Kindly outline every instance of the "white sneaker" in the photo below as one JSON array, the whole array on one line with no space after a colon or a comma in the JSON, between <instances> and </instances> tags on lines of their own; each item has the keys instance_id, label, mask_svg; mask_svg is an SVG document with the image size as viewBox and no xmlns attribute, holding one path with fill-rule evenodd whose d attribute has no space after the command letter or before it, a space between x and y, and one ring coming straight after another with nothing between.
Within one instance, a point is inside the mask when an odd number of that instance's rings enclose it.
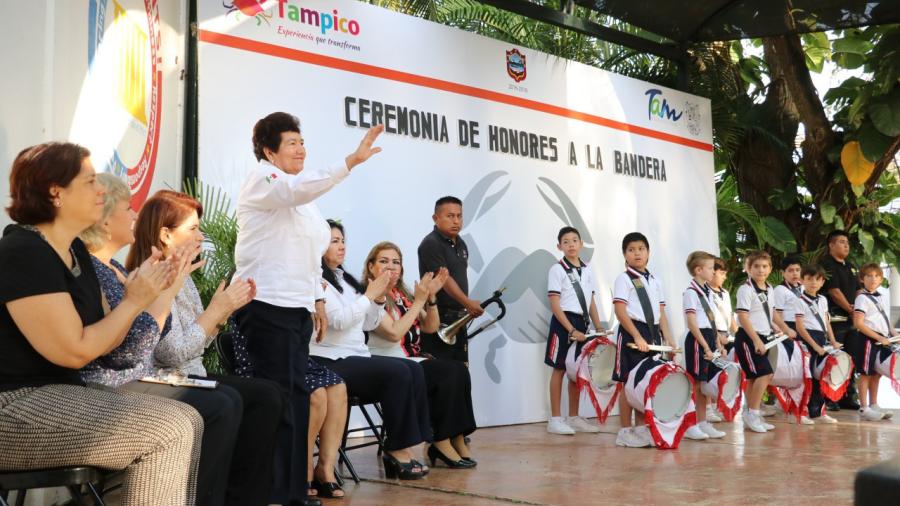
<instances>
[{"instance_id":1,"label":"white sneaker","mask_svg":"<svg viewBox=\"0 0 900 506\"><path fill-rule=\"evenodd\" d=\"M760 416L752 414L748 411L744 411L742 414L742 418L745 430L748 429L754 432L761 433L767 432L767 429L763 425Z\"/></svg>"},{"instance_id":2,"label":"white sneaker","mask_svg":"<svg viewBox=\"0 0 900 506\"><path fill-rule=\"evenodd\" d=\"M884 414L869 407L868 407L863 410L860 410L860 416L863 420L870 421L878 421L884 419Z\"/></svg>"},{"instance_id":3,"label":"white sneaker","mask_svg":"<svg viewBox=\"0 0 900 506\"><path fill-rule=\"evenodd\" d=\"M891 419L893 415L892 411L881 407L876 404L869 406L874 410L883 414L884 415L884 419Z\"/></svg>"},{"instance_id":4,"label":"white sneaker","mask_svg":"<svg viewBox=\"0 0 900 506\"><path fill-rule=\"evenodd\" d=\"M726 433L718 430L711 425L708 421L704 421L696 426L702 431L710 438L716 439L725 437Z\"/></svg>"},{"instance_id":5,"label":"white sneaker","mask_svg":"<svg viewBox=\"0 0 900 506\"><path fill-rule=\"evenodd\" d=\"M770 417L774 416L777 412L775 405L766 405L764 404L761 409L762 415L764 417Z\"/></svg>"},{"instance_id":6,"label":"white sneaker","mask_svg":"<svg viewBox=\"0 0 900 506\"><path fill-rule=\"evenodd\" d=\"M551 417L548 423L547 428L547 432L552 434L567 435L575 435L575 430L571 427L560 417Z\"/></svg>"},{"instance_id":7,"label":"white sneaker","mask_svg":"<svg viewBox=\"0 0 900 506\"><path fill-rule=\"evenodd\" d=\"M824 414L817 418L816 417L816 421L817 421L828 424L836 424L837 420L834 418L826 414Z\"/></svg>"},{"instance_id":8,"label":"white sneaker","mask_svg":"<svg viewBox=\"0 0 900 506\"><path fill-rule=\"evenodd\" d=\"M706 413L706 420L711 423L718 423L723 421L723 418L719 412L715 407L711 406L707 406Z\"/></svg>"},{"instance_id":9,"label":"white sneaker","mask_svg":"<svg viewBox=\"0 0 900 506\"><path fill-rule=\"evenodd\" d=\"M618 431L615 445L632 448L640 448L646 446L641 438L634 431L631 427L623 427Z\"/></svg>"},{"instance_id":10,"label":"white sneaker","mask_svg":"<svg viewBox=\"0 0 900 506\"><path fill-rule=\"evenodd\" d=\"M800 425L813 425L816 423L806 415L802 415L800 419ZM788 424L796 424L797 420L795 416L789 414L788 419Z\"/></svg>"},{"instance_id":11,"label":"white sneaker","mask_svg":"<svg viewBox=\"0 0 900 506\"><path fill-rule=\"evenodd\" d=\"M651 433L647 425L642 425L634 428L633 430L644 446L641 447L653 447L656 445L654 441Z\"/></svg>"},{"instance_id":12,"label":"white sneaker","mask_svg":"<svg viewBox=\"0 0 900 506\"><path fill-rule=\"evenodd\" d=\"M600 427L596 424L590 422L579 416L568 417L565 422L571 428L577 432L590 433L596 433L601 431Z\"/></svg>"},{"instance_id":13,"label":"white sneaker","mask_svg":"<svg viewBox=\"0 0 900 506\"><path fill-rule=\"evenodd\" d=\"M697 425L693 425L684 433L684 437L689 439L696 440L704 440L710 437Z\"/></svg>"}]
</instances>

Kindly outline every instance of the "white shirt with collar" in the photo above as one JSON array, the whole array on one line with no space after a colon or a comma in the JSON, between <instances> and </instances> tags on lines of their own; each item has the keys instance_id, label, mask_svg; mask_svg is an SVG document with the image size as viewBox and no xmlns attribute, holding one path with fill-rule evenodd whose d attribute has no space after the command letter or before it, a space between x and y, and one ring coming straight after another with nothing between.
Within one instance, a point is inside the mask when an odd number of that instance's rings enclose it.
<instances>
[{"instance_id":1,"label":"white shirt with collar","mask_svg":"<svg viewBox=\"0 0 900 506\"><path fill-rule=\"evenodd\" d=\"M296 175L287 174L268 162L263 160L247 176L242 185L237 199L237 219L239 230L235 249L236 277L254 279L257 290L256 300L281 307L314 309L315 300L324 296L321 282L321 261L330 241L330 229L313 201L348 176L349 170L343 161L321 173L307 169Z\"/></svg>"},{"instance_id":2,"label":"white shirt with collar","mask_svg":"<svg viewBox=\"0 0 900 506\"><path fill-rule=\"evenodd\" d=\"M359 293L344 281L342 275L337 278L343 292L338 291L331 283L327 283L325 290L326 311L328 322L328 328L322 341L318 343L313 340L310 344L310 355L336 360L352 356L370 357L371 355L365 341L364 331L371 331L378 327L384 315L384 307L369 300L366 296Z\"/></svg>"},{"instance_id":3,"label":"white shirt with collar","mask_svg":"<svg viewBox=\"0 0 900 506\"><path fill-rule=\"evenodd\" d=\"M589 311L595 292L596 282L592 268L585 262L581 261L581 268L576 268L570 265L567 260L563 258L551 266L548 276L548 295L558 295L560 299L560 306L563 311L582 315L583 311L572 281L569 277L562 262L566 262L566 267L571 267L572 275L579 284L583 293L587 310Z\"/></svg>"},{"instance_id":4,"label":"white shirt with collar","mask_svg":"<svg viewBox=\"0 0 900 506\"><path fill-rule=\"evenodd\" d=\"M711 289L711 299L713 302L713 308L717 330L721 332L731 333L731 323L734 318L730 296L728 291L723 288L718 291Z\"/></svg>"},{"instance_id":5,"label":"white shirt with collar","mask_svg":"<svg viewBox=\"0 0 900 506\"><path fill-rule=\"evenodd\" d=\"M654 322L650 323L660 324L660 306L665 306L664 293L661 282L649 271L642 273L628 266L626 271L619 275L614 282L613 303L622 303L626 304L628 315L633 320L646 323L643 309L629 273L639 276L645 287L652 307Z\"/></svg>"},{"instance_id":6,"label":"white shirt with collar","mask_svg":"<svg viewBox=\"0 0 900 506\"><path fill-rule=\"evenodd\" d=\"M783 283L774 288L773 294L774 296L773 306L775 311L780 313L785 322L795 322L794 307L795 309L795 302L798 298L798 294L802 288L794 287L794 289Z\"/></svg>"},{"instance_id":7,"label":"white shirt with collar","mask_svg":"<svg viewBox=\"0 0 900 506\"><path fill-rule=\"evenodd\" d=\"M800 297L795 297L793 302L794 310L789 312L796 314L794 316L803 318L803 327L808 331L828 332L820 324L816 315L821 318L822 322L827 324L829 319L828 310L828 303L826 298L819 293L814 298L803 292ZM785 309L785 315L790 310Z\"/></svg>"},{"instance_id":8,"label":"white shirt with collar","mask_svg":"<svg viewBox=\"0 0 900 506\"><path fill-rule=\"evenodd\" d=\"M754 285L751 278L738 289L736 296L736 313L749 313L750 322L755 332L762 335L769 335L773 333L774 326L772 322L772 316L774 316L773 304L774 290L770 284L766 283L766 287L765 291L758 291Z\"/></svg>"},{"instance_id":9,"label":"white shirt with collar","mask_svg":"<svg viewBox=\"0 0 900 506\"><path fill-rule=\"evenodd\" d=\"M689 286L683 293L683 309L685 316L685 326L690 333L687 321L687 314L695 314L697 325L699 329L713 329L712 325L702 304L700 297L704 298L714 316L712 320L715 320L715 304L712 298L712 290L707 286L700 286L697 282L692 279Z\"/></svg>"},{"instance_id":10,"label":"white shirt with collar","mask_svg":"<svg viewBox=\"0 0 900 506\"><path fill-rule=\"evenodd\" d=\"M885 307L884 299L880 292L871 293L863 289L857 296L854 303L854 313L860 313L865 315L865 325L874 331L886 337L891 335L890 328L883 315L889 315L888 311Z\"/></svg>"}]
</instances>

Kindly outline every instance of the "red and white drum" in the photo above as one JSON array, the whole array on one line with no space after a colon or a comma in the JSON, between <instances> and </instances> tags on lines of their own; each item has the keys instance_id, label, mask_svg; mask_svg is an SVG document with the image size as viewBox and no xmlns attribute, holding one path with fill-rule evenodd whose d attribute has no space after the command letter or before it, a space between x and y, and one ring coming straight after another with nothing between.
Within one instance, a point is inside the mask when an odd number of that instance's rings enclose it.
<instances>
[{"instance_id":1,"label":"red and white drum","mask_svg":"<svg viewBox=\"0 0 900 506\"><path fill-rule=\"evenodd\" d=\"M622 384L612 380L613 371L615 366L616 352L615 344L605 337L599 336L588 341L582 348L581 353L576 356L576 346L570 346L566 359L566 370L569 380L575 382L579 391L588 396L597 413L598 423L604 424L619 395Z\"/></svg>"},{"instance_id":2,"label":"red and white drum","mask_svg":"<svg viewBox=\"0 0 900 506\"><path fill-rule=\"evenodd\" d=\"M708 382L701 382L700 389L703 394L714 400L716 407L726 422L731 422L741 409L743 393L746 383L746 378L740 366L736 362L718 359L713 362L719 370Z\"/></svg>"},{"instance_id":3,"label":"red and white drum","mask_svg":"<svg viewBox=\"0 0 900 506\"><path fill-rule=\"evenodd\" d=\"M644 413L646 422L657 447L661 449L676 449L686 430L697 422L693 394L693 381L685 371L674 363L660 360L654 357L645 359L632 369L625 386L625 395L630 405L638 411Z\"/></svg>"},{"instance_id":4,"label":"red and white drum","mask_svg":"<svg viewBox=\"0 0 900 506\"><path fill-rule=\"evenodd\" d=\"M809 368L809 355L802 346L797 346L792 340L787 339L770 348L767 355L774 373L769 389L775 396L785 413L796 415L799 422L800 417L808 413L808 403L812 388L812 380Z\"/></svg>"},{"instance_id":5,"label":"red and white drum","mask_svg":"<svg viewBox=\"0 0 900 506\"><path fill-rule=\"evenodd\" d=\"M889 348L880 346L878 348L878 355L876 359L875 370L881 375L889 379L895 391L900 395L900 367L898 367L898 355L900 355L900 346L894 345Z\"/></svg>"},{"instance_id":6,"label":"red and white drum","mask_svg":"<svg viewBox=\"0 0 900 506\"><path fill-rule=\"evenodd\" d=\"M836 402L844 395L852 378L854 367L851 355L841 350L835 350L827 353L823 359L814 367L812 372L813 378L819 382L822 394L831 401Z\"/></svg>"}]
</instances>

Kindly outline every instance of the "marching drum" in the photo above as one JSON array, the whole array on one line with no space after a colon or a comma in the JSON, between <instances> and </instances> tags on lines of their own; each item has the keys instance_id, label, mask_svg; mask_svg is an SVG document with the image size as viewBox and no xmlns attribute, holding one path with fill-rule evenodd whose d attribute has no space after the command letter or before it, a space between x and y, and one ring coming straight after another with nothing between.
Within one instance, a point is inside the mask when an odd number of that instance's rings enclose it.
<instances>
[{"instance_id":1,"label":"marching drum","mask_svg":"<svg viewBox=\"0 0 900 506\"><path fill-rule=\"evenodd\" d=\"M775 396L785 413L795 415L799 421L800 417L808 412L807 404L811 393L812 380L809 368L809 354L802 348L789 339L785 339L768 349L767 355L774 374L769 389Z\"/></svg>"},{"instance_id":2,"label":"marching drum","mask_svg":"<svg viewBox=\"0 0 900 506\"><path fill-rule=\"evenodd\" d=\"M716 408L721 412L726 422L731 422L740 410L746 381L743 371L737 363L720 358L716 358L711 363L719 371L707 382L701 382L700 389L703 394L714 400Z\"/></svg>"},{"instance_id":3,"label":"marching drum","mask_svg":"<svg viewBox=\"0 0 900 506\"><path fill-rule=\"evenodd\" d=\"M677 448L684 433L688 428L696 423L696 414L693 396L693 384L691 379L683 369L671 362L661 360L656 357L649 357L640 362L630 371L625 387L626 399L633 408L644 413L646 422L657 447L661 449L673 449Z\"/></svg>"},{"instance_id":4,"label":"marching drum","mask_svg":"<svg viewBox=\"0 0 900 506\"><path fill-rule=\"evenodd\" d=\"M813 378L820 382L820 389L823 395L831 401L836 402L844 395L852 377L854 366L851 355L841 350L829 350L824 357L815 357L814 360L818 360L812 371Z\"/></svg>"},{"instance_id":5,"label":"marching drum","mask_svg":"<svg viewBox=\"0 0 900 506\"><path fill-rule=\"evenodd\" d=\"M577 346L570 346L566 359L566 370L569 380L575 382L579 391L588 396L597 413L598 423L605 423L611 409L614 405L621 389L621 383L612 380L613 371L615 366L616 352L615 344L610 341L604 336L597 336L585 343L581 350L580 354L576 355Z\"/></svg>"},{"instance_id":6,"label":"marching drum","mask_svg":"<svg viewBox=\"0 0 900 506\"><path fill-rule=\"evenodd\" d=\"M900 353L900 345L894 345L890 347L885 347L881 346L877 347L877 351L878 355L876 359L875 368L879 374L889 379L895 391L900 395L900 368L897 367L897 358Z\"/></svg>"}]
</instances>

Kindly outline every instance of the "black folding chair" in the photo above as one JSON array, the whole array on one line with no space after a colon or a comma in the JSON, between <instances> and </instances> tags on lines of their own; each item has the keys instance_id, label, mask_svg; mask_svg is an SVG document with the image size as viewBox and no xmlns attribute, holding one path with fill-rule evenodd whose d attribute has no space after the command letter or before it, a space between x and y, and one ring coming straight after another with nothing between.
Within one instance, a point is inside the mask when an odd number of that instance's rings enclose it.
<instances>
[{"instance_id":1,"label":"black folding chair","mask_svg":"<svg viewBox=\"0 0 900 506\"><path fill-rule=\"evenodd\" d=\"M9 506L7 500L8 492L17 491L15 506L23 506L28 490L41 488L62 487L67 488L71 495L74 503L79 506L87 506L86 496L92 498L95 505L105 506L102 496L103 484L109 472L92 467L84 466L66 467L26 471L0 472L0 506Z\"/></svg>"}]
</instances>

